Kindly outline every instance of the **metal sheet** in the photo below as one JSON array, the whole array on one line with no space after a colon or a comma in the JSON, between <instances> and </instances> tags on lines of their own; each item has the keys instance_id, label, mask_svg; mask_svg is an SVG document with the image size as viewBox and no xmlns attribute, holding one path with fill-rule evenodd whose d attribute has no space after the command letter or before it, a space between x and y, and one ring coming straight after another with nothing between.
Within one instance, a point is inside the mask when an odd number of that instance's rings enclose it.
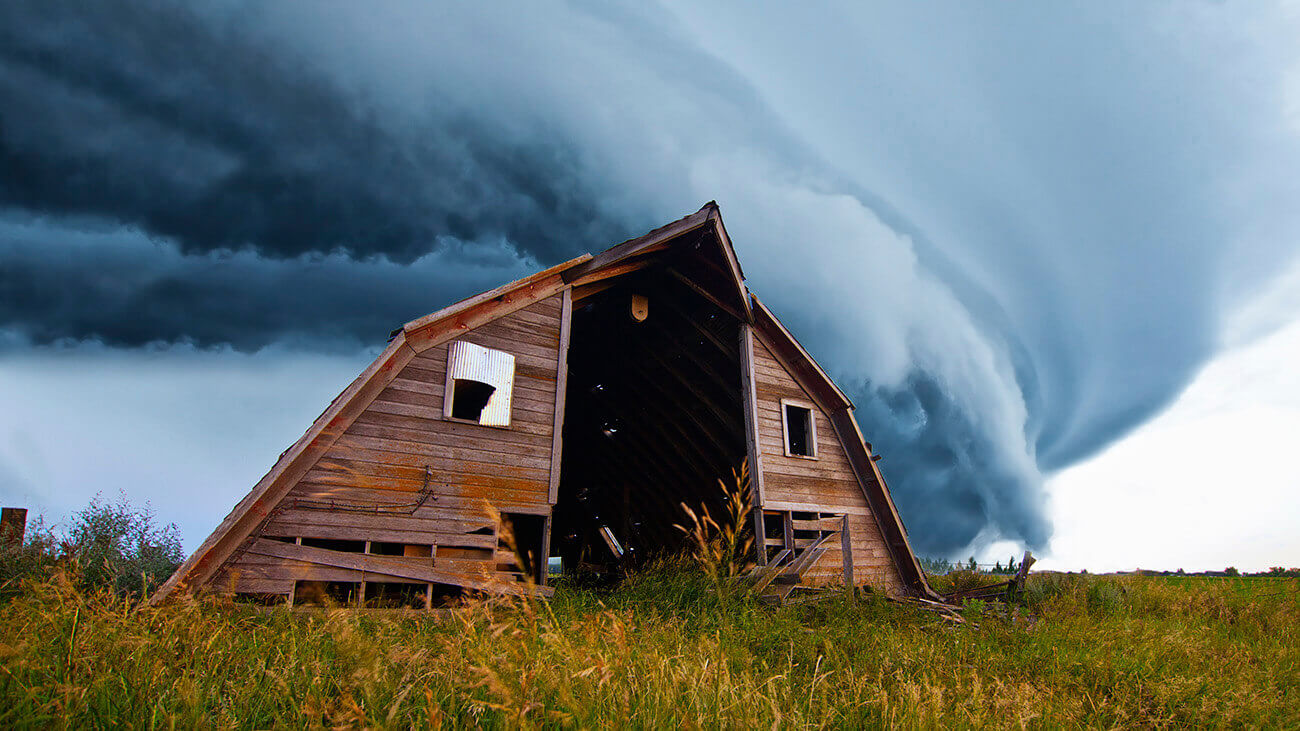
<instances>
[{"instance_id":1,"label":"metal sheet","mask_svg":"<svg viewBox=\"0 0 1300 731\"><path fill-rule=\"evenodd\" d=\"M513 383L515 368L515 357L503 351L491 349L464 341L458 341L451 344L449 350L448 373L448 397L455 378L477 381L496 388L481 413L478 423L488 426L508 426L510 422ZM444 417L452 414L452 399L446 398L444 406Z\"/></svg>"}]
</instances>

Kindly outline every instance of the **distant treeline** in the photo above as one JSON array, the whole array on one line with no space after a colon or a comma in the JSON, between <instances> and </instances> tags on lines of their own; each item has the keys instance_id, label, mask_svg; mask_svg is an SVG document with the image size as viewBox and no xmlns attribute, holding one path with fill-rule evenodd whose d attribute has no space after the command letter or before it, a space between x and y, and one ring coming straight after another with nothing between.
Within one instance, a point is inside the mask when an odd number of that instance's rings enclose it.
<instances>
[{"instance_id":1,"label":"distant treeline","mask_svg":"<svg viewBox=\"0 0 1300 731\"><path fill-rule=\"evenodd\" d=\"M1180 568L1174 571L1160 571L1140 569L1132 572L1116 572L1122 574L1133 573L1150 576L1193 576L1216 577L1275 577L1300 578L1300 568L1294 567L1288 568L1276 566L1265 571L1253 572L1241 572L1234 567L1228 567L1223 570L1215 570L1195 572L1187 572Z\"/></svg>"},{"instance_id":2,"label":"distant treeline","mask_svg":"<svg viewBox=\"0 0 1300 731\"><path fill-rule=\"evenodd\" d=\"M1019 565L1013 555L1005 565L1000 562L991 565L977 563L973 555L966 563L954 562L940 558L918 557L924 571L930 576L938 576L960 571L968 572L1011 575L1018 571ZM1234 567L1228 567L1222 570L1214 570L1195 572L1187 572L1182 569L1161 571L1140 569L1133 571L1121 571L1116 574L1136 574L1152 576L1192 576L1215 577L1277 577L1300 578L1300 568L1275 566L1265 571L1253 572L1242 572ZM1087 574L1086 569L1079 573Z\"/></svg>"},{"instance_id":3,"label":"distant treeline","mask_svg":"<svg viewBox=\"0 0 1300 731\"><path fill-rule=\"evenodd\" d=\"M929 575L943 575L954 572L960 571L1004 575L1014 575L1019 570L1020 566L1015 557L1010 557L1005 565L1000 562L993 564L979 564L973 555L965 563L955 562L940 558L918 557L922 569Z\"/></svg>"}]
</instances>

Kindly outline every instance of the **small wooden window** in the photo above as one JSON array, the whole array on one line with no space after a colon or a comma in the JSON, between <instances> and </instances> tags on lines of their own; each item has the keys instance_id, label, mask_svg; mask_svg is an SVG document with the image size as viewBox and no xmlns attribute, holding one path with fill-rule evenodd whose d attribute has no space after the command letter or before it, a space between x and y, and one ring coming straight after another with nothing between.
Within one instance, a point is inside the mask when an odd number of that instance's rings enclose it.
<instances>
[{"instance_id":1,"label":"small wooden window","mask_svg":"<svg viewBox=\"0 0 1300 731\"><path fill-rule=\"evenodd\" d=\"M509 427L515 362L515 357L511 354L462 341L452 342L449 349L446 387L444 394L444 419L470 422L488 426Z\"/></svg>"},{"instance_id":2,"label":"small wooden window","mask_svg":"<svg viewBox=\"0 0 1300 731\"><path fill-rule=\"evenodd\" d=\"M783 399L781 403L783 431L786 456L816 459L816 425L814 417L814 405L805 402Z\"/></svg>"}]
</instances>

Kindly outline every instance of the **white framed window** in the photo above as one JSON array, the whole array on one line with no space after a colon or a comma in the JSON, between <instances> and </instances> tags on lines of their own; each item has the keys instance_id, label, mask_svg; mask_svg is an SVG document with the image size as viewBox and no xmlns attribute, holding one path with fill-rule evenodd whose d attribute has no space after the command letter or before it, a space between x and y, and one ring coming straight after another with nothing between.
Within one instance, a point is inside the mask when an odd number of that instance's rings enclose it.
<instances>
[{"instance_id":1,"label":"white framed window","mask_svg":"<svg viewBox=\"0 0 1300 731\"><path fill-rule=\"evenodd\" d=\"M510 423L512 393L515 368L515 357L508 353L463 341L455 341L449 346L447 375L443 404L443 419L475 423L486 426L508 427Z\"/></svg>"},{"instance_id":2,"label":"white framed window","mask_svg":"<svg viewBox=\"0 0 1300 731\"><path fill-rule=\"evenodd\" d=\"M807 402L790 399L781 399L781 406L785 456L809 459L816 459L817 450L816 423L814 416L814 405Z\"/></svg>"}]
</instances>

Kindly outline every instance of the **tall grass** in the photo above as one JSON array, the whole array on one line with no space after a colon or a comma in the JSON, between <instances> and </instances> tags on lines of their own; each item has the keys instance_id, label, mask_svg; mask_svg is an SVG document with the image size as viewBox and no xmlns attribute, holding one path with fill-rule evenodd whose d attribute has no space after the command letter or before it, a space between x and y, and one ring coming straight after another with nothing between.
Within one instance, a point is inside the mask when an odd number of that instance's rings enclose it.
<instances>
[{"instance_id":1,"label":"tall grass","mask_svg":"<svg viewBox=\"0 0 1300 731\"><path fill-rule=\"evenodd\" d=\"M820 603L781 608L764 607L740 594L719 594L709 576L687 566L660 564L608 592L559 586L551 603L497 600L466 604L439 618L413 613L263 609L211 601L150 607L107 593L86 594L67 574L32 584L0 607L0 726L135 726L521 727L543 725L659 727L984 726L1294 726L1300 723L1300 616L1295 579L1221 579L1196 582L1140 577L1033 576L1028 586L1029 606L1005 618L985 614L975 625L958 625L872 597L838 595Z\"/></svg>"}]
</instances>

